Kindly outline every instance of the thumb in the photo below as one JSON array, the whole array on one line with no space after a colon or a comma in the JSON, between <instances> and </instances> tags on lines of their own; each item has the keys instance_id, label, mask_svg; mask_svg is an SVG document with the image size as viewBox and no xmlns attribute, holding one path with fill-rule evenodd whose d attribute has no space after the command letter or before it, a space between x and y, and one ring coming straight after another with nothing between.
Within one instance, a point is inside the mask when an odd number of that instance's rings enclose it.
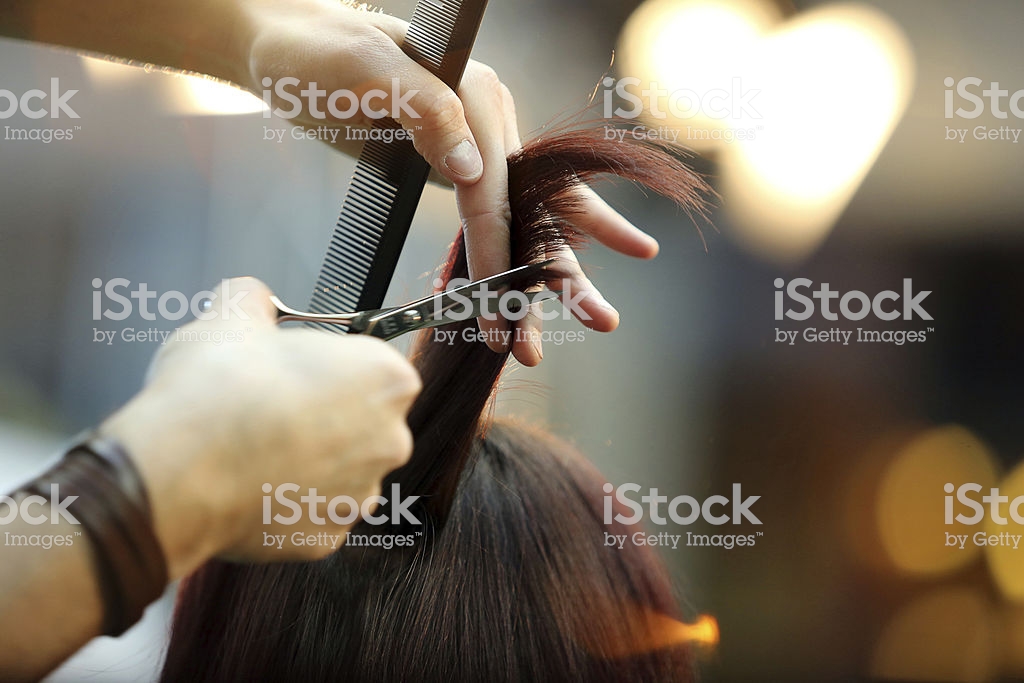
<instances>
[{"instance_id":1,"label":"thumb","mask_svg":"<svg viewBox=\"0 0 1024 683\"><path fill-rule=\"evenodd\" d=\"M414 147L436 171L455 184L473 184L482 177L483 161L474 136L467 121L462 101L454 91L426 69L408 57L399 47L405 40L409 25L390 16L374 14L370 20L393 41L393 50L388 51L386 68L379 72L388 76L378 78L378 88L386 92L391 115L405 129L412 133Z\"/></svg>"},{"instance_id":2,"label":"thumb","mask_svg":"<svg viewBox=\"0 0 1024 683\"><path fill-rule=\"evenodd\" d=\"M483 173L483 161L474 136L467 122L462 102L456 93L441 81L417 65L415 69L409 68L411 78L396 83L397 93L409 103L411 112L400 108L398 121L405 129L413 132L413 143L416 149L430 165L450 181L457 184L471 184L479 180Z\"/></svg>"}]
</instances>

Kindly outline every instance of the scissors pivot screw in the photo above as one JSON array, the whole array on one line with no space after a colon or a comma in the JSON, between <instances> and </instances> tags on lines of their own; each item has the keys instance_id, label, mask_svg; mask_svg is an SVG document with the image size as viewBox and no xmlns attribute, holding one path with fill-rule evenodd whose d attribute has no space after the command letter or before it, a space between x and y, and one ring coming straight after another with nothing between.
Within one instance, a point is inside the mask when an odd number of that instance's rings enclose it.
<instances>
[{"instance_id":1,"label":"scissors pivot screw","mask_svg":"<svg viewBox=\"0 0 1024 683\"><path fill-rule=\"evenodd\" d=\"M404 322L410 324L414 324L418 323L422 321L422 316L419 311L415 310L405 310L402 315Z\"/></svg>"}]
</instances>

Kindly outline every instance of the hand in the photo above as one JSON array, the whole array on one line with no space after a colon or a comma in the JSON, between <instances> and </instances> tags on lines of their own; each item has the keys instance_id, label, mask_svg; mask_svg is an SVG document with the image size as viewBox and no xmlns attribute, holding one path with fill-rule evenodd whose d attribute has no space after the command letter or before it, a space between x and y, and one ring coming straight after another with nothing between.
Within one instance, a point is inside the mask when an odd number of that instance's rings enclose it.
<instances>
[{"instance_id":1,"label":"hand","mask_svg":"<svg viewBox=\"0 0 1024 683\"><path fill-rule=\"evenodd\" d=\"M303 89L312 81L324 91L349 90L359 95L376 88L389 94L379 107L392 110L392 79L397 77L399 98L416 91L406 99L419 118L402 113L396 120L414 135L414 145L435 170L454 185L465 234L471 278L479 279L510 268L509 222L510 218L506 156L521 147L512 95L490 67L470 61L457 94L408 57L400 50L408 24L385 14L352 10L333 0L252 0L244 4L250 29L248 70L242 84L257 93L263 90L263 79L299 78ZM584 211L576 227L610 248L632 257L651 258L658 253L658 243L621 216L588 187L581 191ZM572 293L585 292L580 321L596 331L611 331L618 326L619 314L601 295L583 271L573 251L567 247L552 255L568 275ZM511 351L523 365L536 366L543 356L540 341L541 319L529 314L517 323L521 328ZM318 119L306 110L296 121L301 125L364 125L372 122L361 113L349 119ZM507 328L507 321L479 319L482 331ZM351 143L335 143L344 152L356 153ZM506 350L496 341L489 344L496 351Z\"/></svg>"},{"instance_id":2,"label":"hand","mask_svg":"<svg viewBox=\"0 0 1024 683\"><path fill-rule=\"evenodd\" d=\"M407 461L413 446L405 416L420 388L419 376L403 356L383 342L371 338L333 335L306 329L277 328L267 287L258 281L248 278L222 282L212 310L217 318L188 324L179 333L205 339L200 341L172 340L155 356L146 388L102 426L100 432L117 439L132 453L149 490L158 535L168 558L172 578L181 577L215 554L254 560L315 559L331 552L330 546L263 547L264 532L290 535L295 532L342 534L348 529L337 524L313 525L304 509L300 523L287 526L262 524L263 486L293 483L329 498L345 494L359 502L379 493L382 477ZM227 289L233 295L247 291L239 306L243 315L224 315ZM326 518L326 505L318 510Z\"/></svg>"}]
</instances>

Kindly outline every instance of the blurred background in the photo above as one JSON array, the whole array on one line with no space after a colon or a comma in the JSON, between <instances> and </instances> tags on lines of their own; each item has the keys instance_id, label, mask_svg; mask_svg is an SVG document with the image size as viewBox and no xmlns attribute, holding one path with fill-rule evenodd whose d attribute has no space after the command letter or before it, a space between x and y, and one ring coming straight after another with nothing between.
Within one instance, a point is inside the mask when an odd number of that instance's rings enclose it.
<instances>
[{"instance_id":1,"label":"blurred background","mask_svg":"<svg viewBox=\"0 0 1024 683\"><path fill-rule=\"evenodd\" d=\"M760 0L492 0L473 57L494 66L516 97L523 136L583 108L604 76L660 82L667 90L758 90L751 111L642 121L678 131L722 197L708 219L695 224L669 203L621 184L598 189L662 245L653 263L632 262L596 246L582 256L598 286L623 313L619 331L560 346L548 343L539 369L513 368L506 377L499 410L529 417L574 441L616 484L634 482L673 496L728 494L734 481L754 496L763 534L751 548L681 548L663 552L693 620L709 614L718 624L699 639L704 681L902 680L1024 681L1024 549L943 549L943 483L972 481L1024 496L1021 335L1024 154L1010 140L947 140L946 128L1019 126L1016 117L944 118L944 79L973 76L1013 91L1024 88L1023 5L1015 2L904 1L846 4ZM219 85L0 40L0 87L19 93L59 77L62 87L77 89L73 141L0 143L0 473L6 489L53 457L63 439L101 420L138 390L156 343L94 342L94 328L173 329L169 321L92 321L92 279L126 278L156 291L197 292L228 276L255 275L295 306L307 300L355 162L316 142L266 141L265 128L287 129L287 122L263 118L259 100ZM828 282L835 291L900 289L904 278L930 293L923 305L931 315L926 342L906 344L775 343L775 329L926 329L923 322L774 321L774 280L779 277ZM95 642L51 680L147 680L159 668L170 605L168 597L122 640ZM458 224L452 193L431 186L424 197L388 299L400 302L425 292ZM388 0L385 11L408 18L413 2ZM18 115L3 124L24 129L50 125ZM723 531L696 525L651 529L673 533Z\"/></svg>"}]
</instances>

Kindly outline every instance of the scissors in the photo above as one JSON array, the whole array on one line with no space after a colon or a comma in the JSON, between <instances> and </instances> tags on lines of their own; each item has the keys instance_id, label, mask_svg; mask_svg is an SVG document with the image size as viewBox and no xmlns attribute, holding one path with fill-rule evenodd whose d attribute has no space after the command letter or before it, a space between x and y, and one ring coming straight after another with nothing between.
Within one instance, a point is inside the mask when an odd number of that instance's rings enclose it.
<instances>
[{"instance_id":1,"label":"scissors","mask_svg":"<svg viewBox=\"0 0 1024 683\"><path fill-rule=\"evenodd\" d=\"M274 295L269 298L277 310L276 323L295 321L331 325L347 326L347 333L364 334L389 340L413 331L445 325L478 317L487 313L498 313L498 296L476 296L477 293L499 289L537 273L554 263L554 258L545 261L526 265L396 307L347 313L309 313L290 308ZM522 294L528 305L555 298L559 295L558 291L546 290ZM509 313L521 310L522 298L505 303L505 308ZM456 312L454 308L462 306L462 310Z\"/></svg>"}]
</instances>

